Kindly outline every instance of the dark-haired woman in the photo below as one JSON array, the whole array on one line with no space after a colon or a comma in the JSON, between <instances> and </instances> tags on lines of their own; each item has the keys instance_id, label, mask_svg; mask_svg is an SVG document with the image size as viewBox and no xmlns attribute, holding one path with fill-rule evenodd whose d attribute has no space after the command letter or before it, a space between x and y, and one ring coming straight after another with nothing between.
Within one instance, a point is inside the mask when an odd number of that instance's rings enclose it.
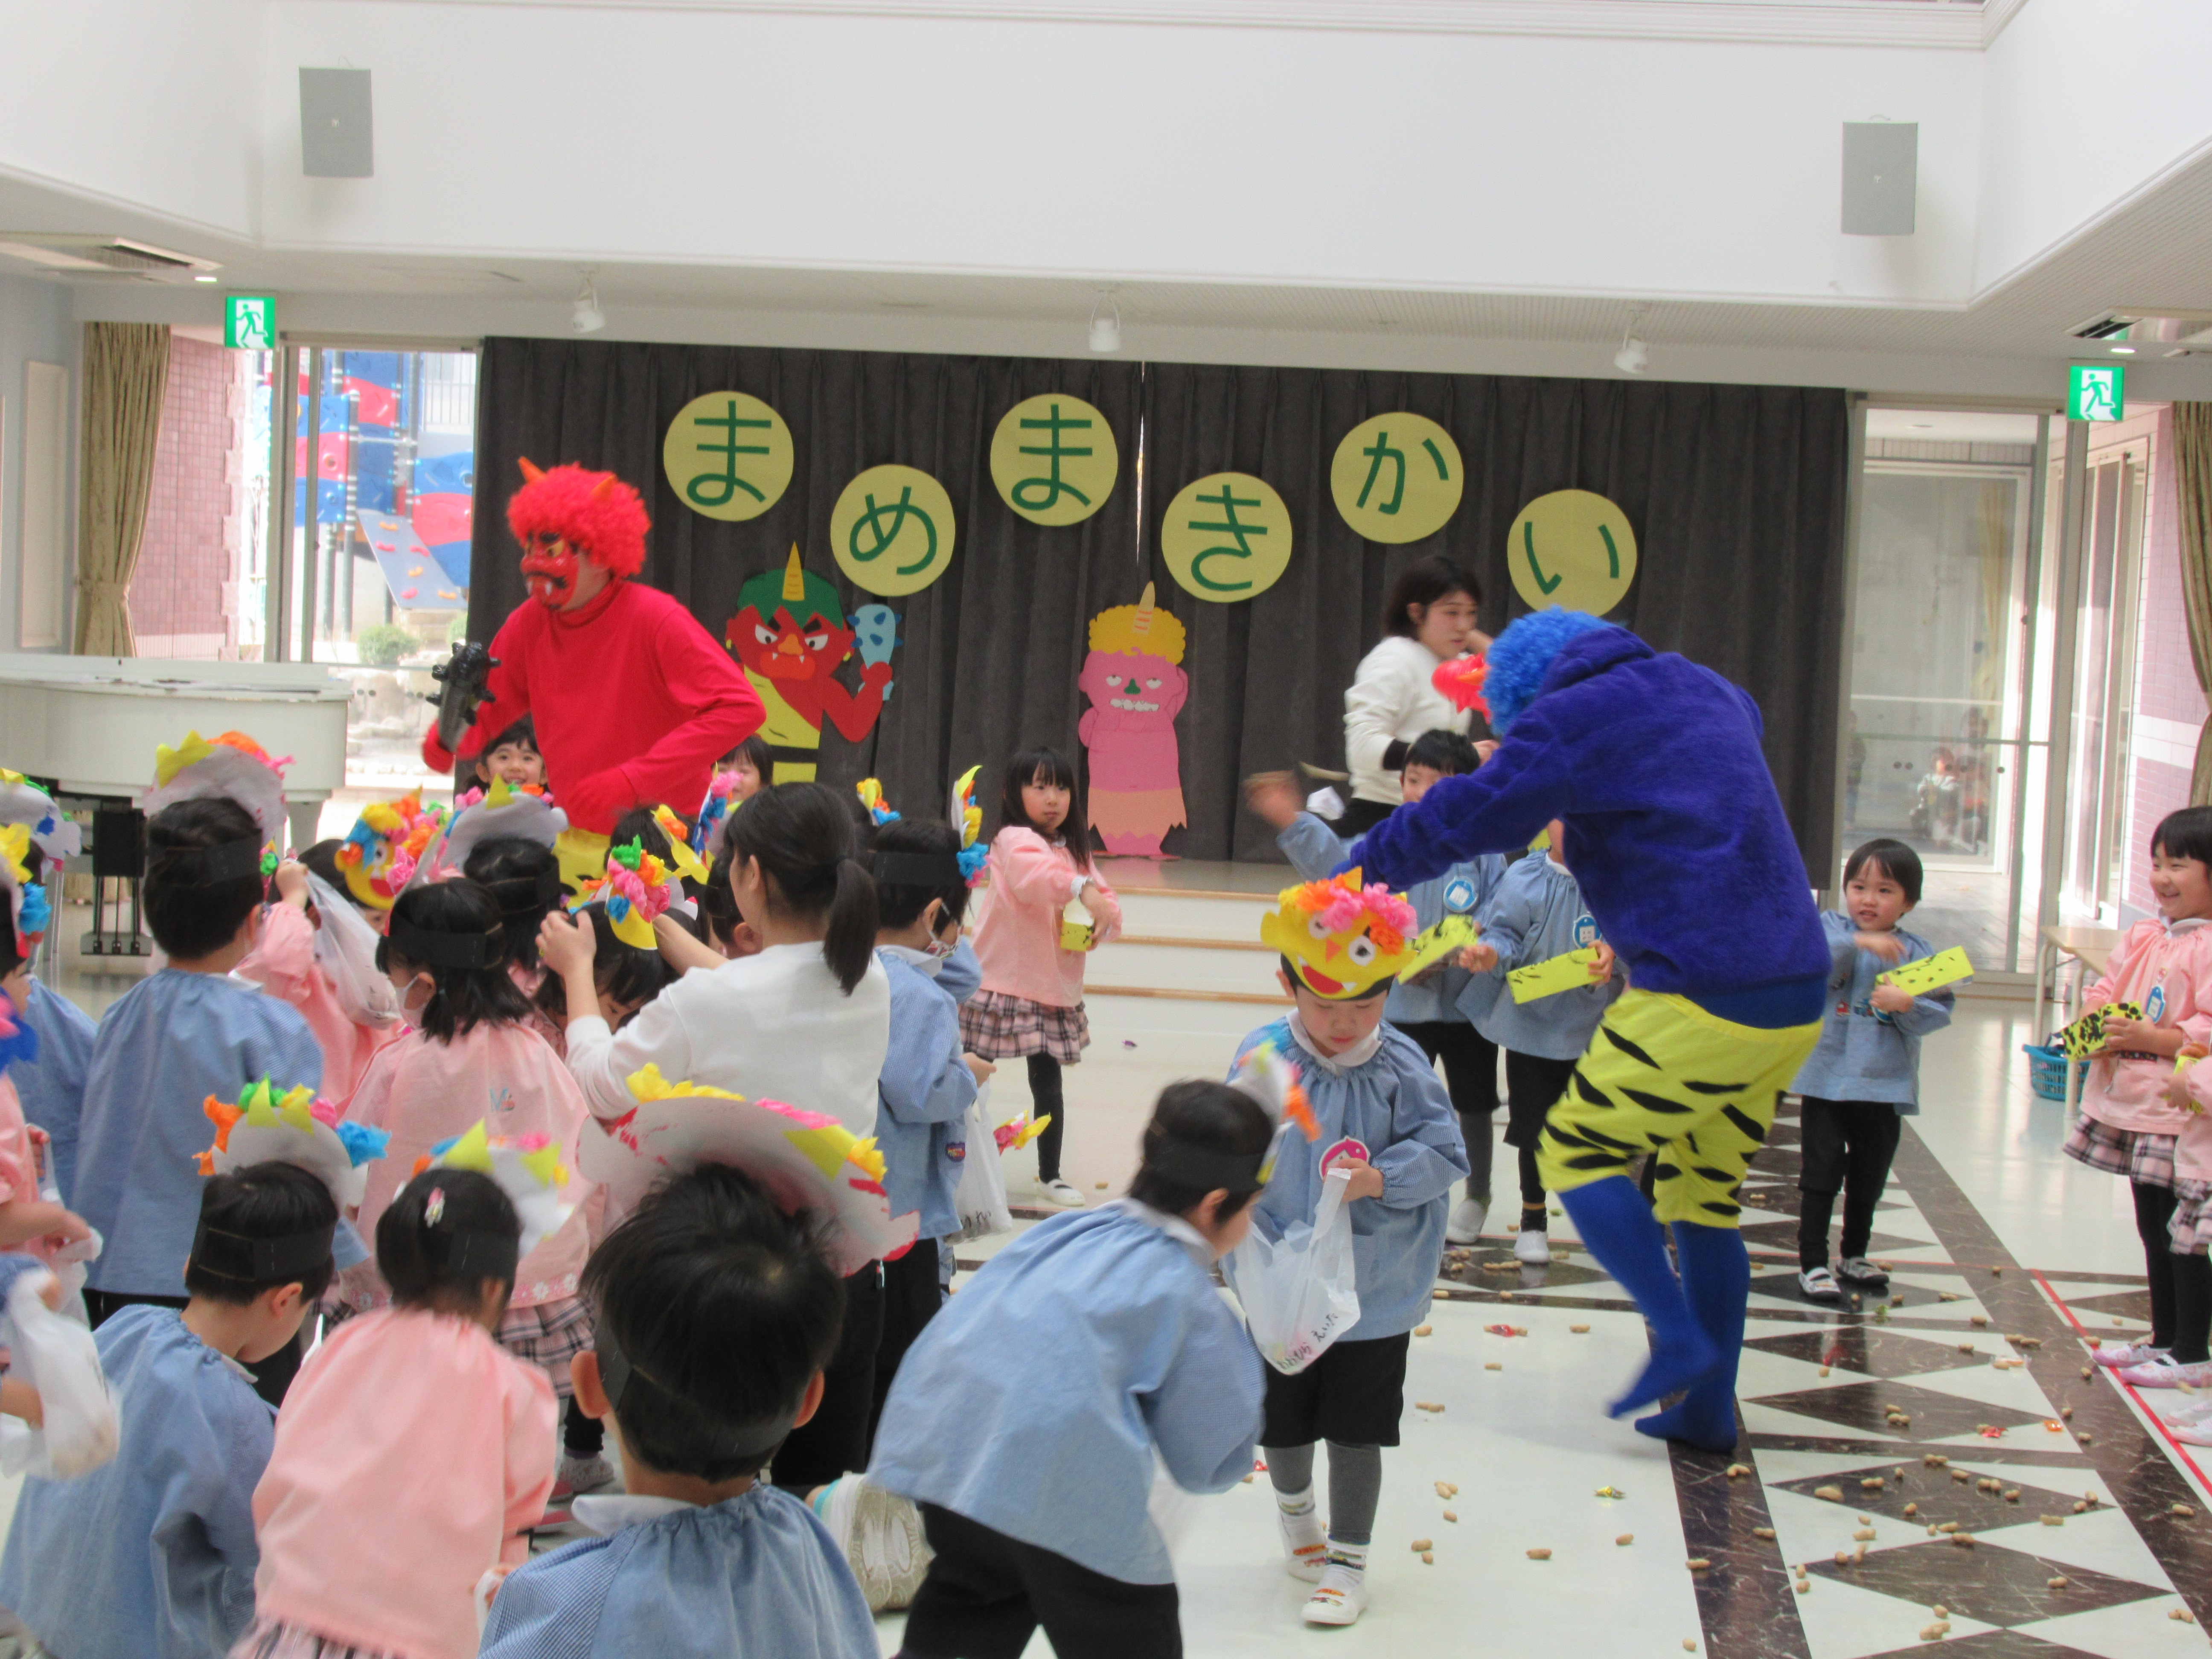
<instances>
[{"instance_id":1,"label":"dark-haired woman","mask_svg":"<svg viewBox=\"0 0 2212 1659\"><path fill-rule=\"evenodd\" d=\"M1061 1069L1077 1063L1090 1038L1082 988L1086 952L1119 932L1121 915L1117 897L1092 865L1078 775L1066 757L1048 747L1015 755L1003 776L998 831L988 855L989 901L976 930L975 950L981 969L981 989L961 1007L962 1041L966 1050L988 1060L1024 1058L1032 1095L1032 1121L1051 1120L1036 1140L1038 1189L1043 1200L1067 1209L1083 1206L1084 1194L1060 1176L1066 1107ZM1083 948L1069 949L1062 933L1063 913L1073 904L1091 929Z\"/></svg>"},{"instance_id":2,"label":"dark-haired woman","mask_svg":"<svg viewBox=\"0 0 2212 1659\"><path fill-rule=\"evenodd\" d=\"M1345 694L1345 748L1352 799L1337 828L1346 836L1359 836L1401 803L1401 775L1407 746L1425 732L1440 729L1468 734L1474 715L1455 707L1433 685L1433 675L1443 662L1465 653L1486 650L1490 638L1478 629L1480 588L1471 574L1439 556L1416 559L1397 579L1387 600L1382 620L1384 637L1361 661L1353 684Z\"/></svg>"},{"instance_id":3,"label":"dark-haired woman","mask_svg":"<svg viewBox=\"0 0 2212 1659\"><path fill-rule=\"evenodd\" d=\"M874 951L878 912L872 880L853 856L855 838L846 793L809 781L763 789L726 822L729 896L763 948L738 959L692 968L615 1032L601 1015L592 933L556 912L541 932L541 957L566 990L568 1062L597 1116L612 1121L634 1109L626 1079L651 1064L670 1082L689 1081L834 1115L857 1137L872 1135L890 1031L890 984ZM872 1262L846 1280L847 1313L839 1347L828 1369L822 1407L779 1450L773 1471L775 1484L803 1492L865 1467L875 1356L882 1329L881 1269Z\"/></svg>"}]
</instances>

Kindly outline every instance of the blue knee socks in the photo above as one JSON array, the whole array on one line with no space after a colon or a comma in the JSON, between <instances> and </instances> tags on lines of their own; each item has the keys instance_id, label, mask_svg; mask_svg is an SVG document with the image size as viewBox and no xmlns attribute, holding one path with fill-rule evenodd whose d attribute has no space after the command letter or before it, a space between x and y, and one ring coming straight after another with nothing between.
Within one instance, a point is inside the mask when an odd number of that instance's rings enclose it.
<instances>
[{"instance_id":1,"label":"blue knee socks","mask_svg":"<svg viewBox=\"0 0 2212 1659\"><path fill-rule=\"evenodd\" d=\"M1721 1370L1725 1360L1693 1314L1668 1259L1664 1234L1635 1182L1625 1176L1609 1177L1565 1191L1559 1196L1584 1243L1607 1273L1628 1290L1652 1328L1651 1356L1639 1378L1608 1410L1614 1418L1656 1402L1668 1394L1693 1388ZM1736 1330L1741 1340L1741 1297L1738 1296ZM1716 1230L1687 1227L1677 1232L1707 1233ZM1734 1240L1739 1259L1743 1260L1741 1239ZM1685 1273L1692 1272L1686 1249Z\"/></svg>"},{"instance_id":2,"label":"blue knee socks","mask_svg":"<svg viewBox=\"0 0 2212 1659\"><path fill-rule=\"evenodd\" d=\"M1700 1329L1721 1357L1718 1368L1673 1407L1635 1423L1638 1431L1655 1437L1682 1441L1717 1453L1732 1451L1737 1443L1735 1388L1744 1328L1750 1273L1747 1249L1739 1231L1677 1222L1673 1226L1683 1291Z\"/></svg>"}]
</instances>

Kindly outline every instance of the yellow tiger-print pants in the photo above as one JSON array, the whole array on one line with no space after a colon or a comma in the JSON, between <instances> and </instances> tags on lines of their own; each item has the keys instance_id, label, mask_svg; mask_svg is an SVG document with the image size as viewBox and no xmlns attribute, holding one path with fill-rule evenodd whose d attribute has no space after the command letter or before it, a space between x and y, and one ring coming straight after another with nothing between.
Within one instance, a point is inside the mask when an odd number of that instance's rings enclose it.
<instances>
[{"instance_id":1,"label":"yellow tiger-print pants","mask_svg":"<svg viewBox=\"0 0 2212 1659\"><path fill-rule=\"evenodd\" d=\"M1632 1161L1649 1152L1659 1156L1655 1205L1659 1220L1726 1228L1738 1225L1737 1188L1771 1128L1777 1103L1818 1040L1820 1022L1778 1029L1758 1029L1721 1019L1684 997L1629 989L1608 1009L1560 1099L1551 1108L1538 1150L1539 1170L1547 1189L1561 1192L1626 1172Z\"/></svg>"}]
</instances>

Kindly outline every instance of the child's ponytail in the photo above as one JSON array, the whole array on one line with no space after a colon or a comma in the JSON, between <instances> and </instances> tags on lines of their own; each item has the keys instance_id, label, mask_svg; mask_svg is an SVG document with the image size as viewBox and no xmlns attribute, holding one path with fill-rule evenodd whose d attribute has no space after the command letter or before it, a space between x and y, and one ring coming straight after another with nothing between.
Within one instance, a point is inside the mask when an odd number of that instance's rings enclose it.
<instances>
[{"instance_id":1,"label":"child's ponytail","mask_svg":"<svg viewBox=\"0 0 2212 1659\"><path fill-rule=\"evenodd\" d=\"M823 948L824 960L848 996L865 975L872 957L878 921L878 907L872 878L858 861L848 855L839 862Z\"/></svg>"},{"instance_id":2,"label":"child's ponytail","mask_svg":"<svg viewBox=\"0 0 2212 1659\"><path fill-rule=\"evenodd\" d=\"M769 904L811 924L825 925L823 958L845 993L849 995L870 968L878 925L878 906L872 880L854 858L855 842L853 821L842 794L817 782L781 784L758 793L726 821L727 860L757 860L768 887Z\"/></svg>"}]
</instances>

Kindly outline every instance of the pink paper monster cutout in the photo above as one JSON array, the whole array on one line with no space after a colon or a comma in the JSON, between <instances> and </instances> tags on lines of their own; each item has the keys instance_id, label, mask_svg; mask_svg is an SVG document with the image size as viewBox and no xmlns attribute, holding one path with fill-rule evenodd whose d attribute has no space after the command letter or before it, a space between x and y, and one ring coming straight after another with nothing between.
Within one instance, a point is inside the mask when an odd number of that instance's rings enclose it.
<instances>
[{"instance_id":1,"label":"pink paper monster cutout","mask_svg":"<svg viewBox=\"0 0 2212 1659\"><path fill-rule=\"evenodd\" d=\"M1183 623L1154 605L1155 586L1148 582L1139 604L1109 608L1091 619L1088 653L1078 684L1092 705L1079 719L1079 735L1089 754L1089 822L1099 830L1109 854L1159 858L1165 833L1187 823L1174 722L1188 694L1188 679L1180 666L1187 642Z\"/></svg>"}]
</instances>

